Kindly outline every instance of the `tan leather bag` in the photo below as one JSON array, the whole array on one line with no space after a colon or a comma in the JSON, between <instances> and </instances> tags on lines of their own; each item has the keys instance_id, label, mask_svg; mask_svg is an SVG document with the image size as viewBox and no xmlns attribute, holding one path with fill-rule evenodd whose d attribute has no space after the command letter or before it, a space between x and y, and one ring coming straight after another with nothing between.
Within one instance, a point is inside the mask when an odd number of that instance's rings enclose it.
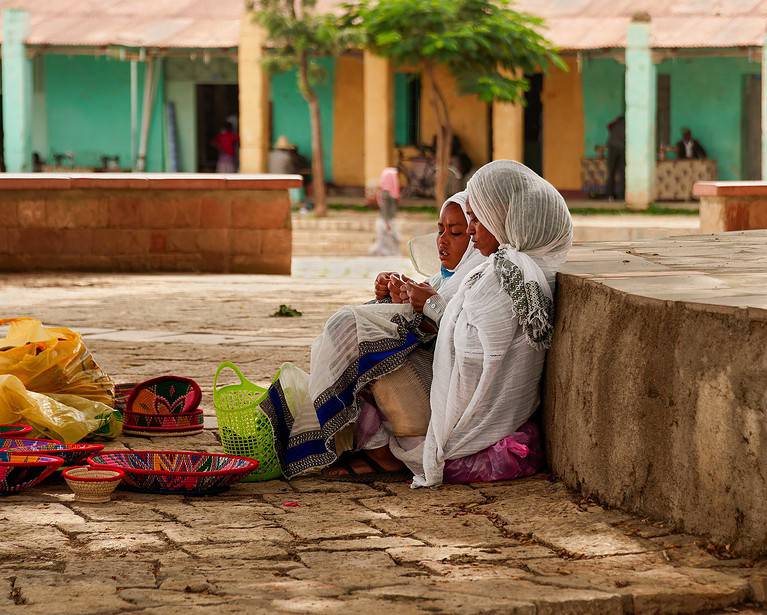
<instances>
[{"instance_id":1,"label":"tan leather bag","mask_svg":"<svg viewBox=\"0 0 767 615\"><path fill-rule=\"evenodd\" d=\"M417 349L411 353L401 367L374 382L371 388L377 406L389 424L394 435L399 437L426 436L430 418L430 391L432 379L432 370L433 352L422 349Z\"/></svg>"}]
</instances>

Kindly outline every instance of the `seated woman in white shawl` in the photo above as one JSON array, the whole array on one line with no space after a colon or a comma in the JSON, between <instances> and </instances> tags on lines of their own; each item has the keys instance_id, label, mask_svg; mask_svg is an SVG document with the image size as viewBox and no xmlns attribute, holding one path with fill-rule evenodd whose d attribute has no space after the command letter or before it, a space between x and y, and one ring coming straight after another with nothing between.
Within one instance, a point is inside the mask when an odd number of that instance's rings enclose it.
<instances>
[{"instance_id":1,"label":"seated woman in white shawl","mask_svg":"<svg viewBox=\"0 0 767 615\"><path fill-rule=\"evenodd\" d=\"M343 452L356 448L355 431L360 412L360 394L369 384L398 369L412 352L433 340L436 328L446 305L458 289L463 278L486 259L470 245L466 231L468 221L462 208L466 200L465 194L457 194L444 204L440 216L441 236L437 238L445 270L430 280L430 285L409 283L410 293L403 293L398 285L391 286L397 302L412 295L413 303L381 303L344 307L328 320L322 333L312 345L309 375L292 364L284 364L261 407L270 419L275 434L275 445L285 476L289 478L328 466L336 461ZM363 462L363 473L377 468ZM382 457L384 469L392 469Z\"/></svg>"},{"instance_id":2,"label":"seated woman in white shawl","mask_svg":"<svg viewBox=\"0 0 767 615\"><path fill-rule=\"evenodd\" d=\"M525 166L513 161L499 160L483 166L468 183L470 232L475 247L484 255L491 257L466 277L456 295L449 303L441 322L435 350L431 394L431 417L426 438L421 448L400 452L392 445L393 454L404 459L414 473L413 486L434 486L449 478L451 464L465 462L470 456L481 455L525 424L539 405L539 390L546 349L550 346L553 327L553 293L556 270L565 261L572 242L572 221L564 199L551 185Z\"/></svg>"}]
</instances>

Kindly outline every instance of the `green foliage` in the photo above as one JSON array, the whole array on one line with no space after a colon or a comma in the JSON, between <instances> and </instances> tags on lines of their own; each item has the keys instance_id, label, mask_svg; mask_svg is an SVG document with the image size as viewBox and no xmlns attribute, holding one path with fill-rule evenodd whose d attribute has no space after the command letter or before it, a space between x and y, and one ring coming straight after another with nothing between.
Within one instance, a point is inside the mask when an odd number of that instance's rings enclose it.
<instances>
[{"instance_id":1,"label":"green foliage","mask_svg":"<svg viewBox=\"0 0 767 615\"><path fill-rule=\"evenodd\" d=\"M303 315L301 311L295 309L290 306L285 304L281 304L277 310L272 314L272 317L299 317Z\"/></svg>"},{"instance_id":2,"label":"green foliage","mask_svg":"<svg viewBox=\"0 0 767 615\"><path fill-rule=\"evenodd\" d=\"M391 59L396 65L417 67L445 65L454 76L462 93L476 94L485 102L499 101L518 102L529 85L522 75L546 68L552 64L565 69L565 65L547 40L539 32L544 24L540 18L513 10L506 0L363 0L358 4L346 4L347 23L361 29L363 44L378 54Z\"/></svg>"},{"instance_id":3,"label":"green foliage","mask_svg":"<svg viewBox=\"0 0 767 615\"><path fill-rule=\"evenodd\" d=\"M286 71L298 68L303 58L309 62L309 80L313 85L325 79L325 72L315 59L323 57L336 57L344 51L360 42L360 35L358 31L348 28L344 20L333 14L316 12L316 0L249 0L248 9L252 12L253 18L267 32L269 52L264 61L265 66L272 71Z\"/></svg>"}]
</instances>

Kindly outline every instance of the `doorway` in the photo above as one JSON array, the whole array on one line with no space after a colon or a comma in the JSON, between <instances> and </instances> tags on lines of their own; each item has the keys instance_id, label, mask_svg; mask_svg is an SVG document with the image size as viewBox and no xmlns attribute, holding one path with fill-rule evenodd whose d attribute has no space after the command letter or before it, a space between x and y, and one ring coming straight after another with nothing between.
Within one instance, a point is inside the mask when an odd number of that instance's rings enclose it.
<instances>
[{"instance_id":1,"label":"doorway","mask_svg":"<svg viewBox=\"0 0 767 615\"><path fill-rule=\"evenodd\" d=\"M761 180L762 152L762 142L761 102L762 82L761 75L745 75L744 80L744 86L742 122L742 180Z\"/></svg>"},{"instance_id":2,"label":"doorway","mask_svg":"<svg viewBox=\"0 0 767 615\"><path fill-rule=\"evenodd\" d=\"M238 129L239 107L239 93L237 84L197 84L196 89L197 137L197 171L202 172L215 172L218 156L218 152L211 142L226 121L232 122L235 133L239 133Z\"/></svg>"},{"instance_id":3,"label":"doorway","mask_svg":"<svg viewBox=\"0 0 767 615\"><path fill-rule=\"evenodd\" d=\"M537 173L542 176L542 166L543 154L542 149L543 127L543 104L542 100L543 76L540 72L527 76L530 86L525 95L524 122L524 164Z\"/></svg>"}]
</instances>

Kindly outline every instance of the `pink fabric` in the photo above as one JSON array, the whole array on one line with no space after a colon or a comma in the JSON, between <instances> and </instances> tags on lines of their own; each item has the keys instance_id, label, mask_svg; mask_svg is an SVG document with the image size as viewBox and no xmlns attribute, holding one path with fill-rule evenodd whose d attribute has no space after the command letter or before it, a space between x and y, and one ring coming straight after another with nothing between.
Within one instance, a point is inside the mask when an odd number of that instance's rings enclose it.
<instances>
[{"instance_id":1,"label":"pink fabric","mask_svg":"<svg viewBox=\"0 0 767 615\"><path fill-rule=\"evenodd\" d=\"M381 428L383 421L379 411L372 401L366 394L367 391L363 391L358 398L360 413L356 424L355 441L357 449L362 449Z\"/></svg>"},{"instance_id":2,"label":"pink fabric","mask_svg":"<svg viewBox=\"0 0 767 615\"><path fill-rule=\"evenodd\" d=\"M485 482L514 479L532 475L542 470L545 465L545 461L539 428L531 420L520 426L518 431L504 438L495 444L473 455L453 460L449 460L445 463L443 479L444 483L462 483Z\"/></svg>"},{"instance_id":3,"label":"pink fabric","mask_svg":"<svg viewBox=\"0 0 767 615\"><path fill-rule=\"evenodd\" d=\"M381 191L387 191L395 199L399 200L400 196L399 175L397 168L391 167L387 167L382 171L379 182Z\"/></svg>"}]
</instances>

